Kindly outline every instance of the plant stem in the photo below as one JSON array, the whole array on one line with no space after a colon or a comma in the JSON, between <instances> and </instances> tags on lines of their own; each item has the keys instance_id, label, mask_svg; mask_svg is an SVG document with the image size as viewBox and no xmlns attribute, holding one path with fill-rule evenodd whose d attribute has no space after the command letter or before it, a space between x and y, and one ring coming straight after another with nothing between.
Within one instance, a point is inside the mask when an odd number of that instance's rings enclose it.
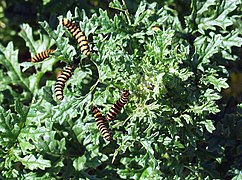
<instances>
[{"instance_id":1,"label":"plant stem","mask_svg":"<svg viewBox=\"0 0 242 180\"><path fill-rule=\"evenodd\" d=\"M122 3L125 8L125 10L124 11L128 21L129 25L131 25L131 21L129 17L129 13L125 2L126 1L122 0Z\"/></svg>"}]
</instances>

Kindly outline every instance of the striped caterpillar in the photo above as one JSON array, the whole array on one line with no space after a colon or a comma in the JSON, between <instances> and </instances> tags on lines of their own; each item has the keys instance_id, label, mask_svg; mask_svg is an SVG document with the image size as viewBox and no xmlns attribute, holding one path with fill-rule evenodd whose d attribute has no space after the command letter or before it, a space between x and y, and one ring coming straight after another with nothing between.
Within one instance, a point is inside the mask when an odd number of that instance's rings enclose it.
<instances>
[{"instance_id":1,"label":"striped caterpillar","mask_svg":"<svg viewBox=\"0 0 242 180\"><path fill-rule=\"evenodd\" d=\"M93 106L91 109L92 112L95 118L96 123L98 128L102 134L104 138L108 141L110 141L112 138L110 133L109 132L107 126L106 128L106 123L104 119L104 118L99 110L96 106Z\"/></svg>"},{"instance_id":2,"label":"striped caterpillar","mask_svg":"<svg viewBox=\"0 0 242 180\"><path fill-rule=\"evenodd\" d=\"M128 99L128 98L130 94L128 90L122 90L121 96L119 100L114 104L113 105L109 111L106 116L106 120L109 120L107 121L114 119L116 116L121 110L126 103L127 105Z\"/></svg>"},{"instance_id":3,"label":"striped caterpillar","mask_svg":"<svg viewBox=\"0 0 242 180\"><path fill-rule=\"evenodd\" d=\"M91 53L89 48L89 44L87 39L84 33L73 23L69 20L65 18L63 20L62 18L62 23L70 32L77 41L80 47L81 52L88 57L89 57Z\"/></svg>"}]
</instances>

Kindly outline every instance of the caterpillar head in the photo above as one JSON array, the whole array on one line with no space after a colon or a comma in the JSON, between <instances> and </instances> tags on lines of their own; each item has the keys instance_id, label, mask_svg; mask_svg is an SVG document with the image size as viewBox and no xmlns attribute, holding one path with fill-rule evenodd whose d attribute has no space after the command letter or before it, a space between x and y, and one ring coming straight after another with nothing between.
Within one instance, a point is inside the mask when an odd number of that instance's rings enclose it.
<instances>
[{"instance_id":1,"label":"caterpillar head","mask_svg":"<svg viewBox=\"0 0 242 180\"><path fill-rule=\"evenodd\" d=\"M127 90L123 89L122 92L122 96L127 97L131 94L130 93L129 90Z\"/></svg>"},{"instance_id":2,"label":"caterpillar head","mask_svg":"<svg viewBox=\"0 0 242 180\"><path fill-rule=\"evenodd\" d=\"M100 111L98 109L96 106L92 106L91 109L92 113L94 114Z\"/></svg>"},{"instance_id":3,"label":"caterpillar head","mask_svg":"<svg viewBox=\"0 0 242 180\"><path fill-rule=\"evenodd\" d=\"M70 23L70 20L66 18L63 18L62 20L62 24L65 26Z\"/></svg>"}]
</instances>

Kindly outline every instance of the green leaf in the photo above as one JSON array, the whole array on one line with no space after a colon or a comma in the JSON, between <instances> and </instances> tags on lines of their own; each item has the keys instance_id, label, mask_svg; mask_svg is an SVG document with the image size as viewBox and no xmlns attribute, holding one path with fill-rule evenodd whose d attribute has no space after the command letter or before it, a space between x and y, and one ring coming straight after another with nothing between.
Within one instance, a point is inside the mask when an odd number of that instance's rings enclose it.
<instances>
[{"instance_id":1,"label":"green leaf","mask_svg":"<svg viewBox=\"0 0 242 180\"><path fill-rule=\"evenodd\" d=\"M235 0L223 0L220 5L215 1L213 0L209 0L205 2L203 7L197 12L197 17L200 17L196 19L198 22L198 29L200 32L200 33L204 34L204 31L210 29L212 30L216 30L216 26L221 27L224 31L229 25L230 27L233 23L233 22L232 18L229 17L229 13L233 12L238 6L240 3L239 1ZM208 13L212 16L208 17L203 17L204 14L207 14ZM217 8L212 8L215 6Z\"/></svg>"},{"instance_id":2,"label":"green leaf","mask_svg":"<svg viewBox=\"0 0 242 180\"><path fill-rule=\"evenodd\" d=\"M203 15L203 13L207 13L205 12L209 11L209 7L212 6L216 5L216 0L208 0L204 3L200 3L201 5L201 6L197 12L197 15Z\"/></svg>"},{"instance_id":3,"label":"green leaf","mask_svg":"<svg viewBox=\"0 0 242 180\"><path fill-rule=\"evenodd\" d=\"M224 0L220 2L209 0L178 4L172 1L149 3L142 1L138 6L135 2L121 1L114 0L109 6L121 10L111 12L99 9L97 14L94 9L87 12L76 8L74 14L70 11L60 16L59 20L66 17L75 22L88 37L92 52L91 60L83 60L65 85L63 101L58 101L55 96L54 88L58 69L67 64L73 64L74 59L85 58L79 54L79 48L75 39L61 23L55 27L45 21L40 24L47 33L33 31L28 25L24 24L20 33L29 49L31 55L50 47L55 44L56 50L50 57L42 62L36 63L24 62L19 67L17 55L12 47L6 48L1 46L0 55L0 75L1 79L0 88L0 100L1 104L0 113L0 169L2 179L14 179L21 177L28 179L130 179L159 179L163 176L167 179L209 179L234 176L239 173L233 169L239 168L241 147L237 142L241 139L241 115L239 106L237 112L230 106L238 101L226 96L222 102L220 91L228 86L226 79L229 75L228 62L231 58L235 61L240 58L238 49L241 45L240 7L239 2L229 5L230 0ZM109 110L120 98L122 89L128 89L131 94L128 102L117 115L113 121L108 122L108 127L113 137L113 141L106 142L97 128L94 117L90 110L93 105L97 105L104 117ZM10 71L20 74L23 80L28 79L26 85L31 91L31 95L14 84L9 75ZM13 62L6 61L7 51L12 48L11 53L15 57ZM222 163L226 170L221 173L218 168ZM154 25L159 26L160 30L156 31L151 30ZM43 8L48 11L50 2ZM228 158L235 160L228 165ZM9 64L14 67L14 71L8 68ZM233 154L229 153L228 148L233 149ZM229 89L227 94L235 94ZM187 16L183 22L184 12ZM223 156L226 149L227 157ZM35 41L35 35L39 36Z\"/></svg>"},{"instance_id":4,"label":"green leaf","mask_svg":"<svg viewBox=\"0 0 242 180\"><path fill-rule=\"evenodd\" d=\"M32 155L28 155L22 158L18 158L19 161L27 168L31 170L39 169L44 170L47 168L51 167L51 161L49 160L44 159L43 156L40 155L36 157L37 156Z\"/></svg>"},{"instance_id":5,"label":"green leaf","mask_svg":"<svg viewBox=\"0 0 242 180\"><path fill-rule=\"evenodd\" d=\"M73 166L74 166L76 170L81 171L87 169L85 168L86 166L85 167L86 161L87 161L85 156L82 156L80 157L75 160L74 159Z\"/></svg>"},{"instance_id":6,"label":"green leaf","mask_svg":"<svg viewBox=\"0 0 242 180\"><path fill-rule=\"evenodd\" d=\"M0 87L0 91L3 91L8 89L11 90L11 88L8 84L8 82L12 81L9 79L11 78L7 76L7 73L2 70L0 70L0 76L2 80L1 79Z\"/></svg>"},{"instance_id":7,"label":"green leaf","mask_svg":"<svg viewBox=\"0 0 242 180\"><path fill-rule=\"evenodd\" d=\"M213 76L208 76L207 79L208 77L208 82L214 85L214 88L218 90L220 92L222 88L225 89L229 87L230 86L226 83L226 79L222 78L217 78Z\"/></svg>"},{"instance_id":8,"label":"green leaf","mask_svg":"<svg viewBox=\"0 0 242 180\"><path fill-rule=\"evenodd\" d=\"M2 64L8 70L7 73L10 79L10 82L8 82L9 84L11 83L13 84L22 86L25 90L30 91L29 87L28 83L29 84L28 80L22 76L22 74L18 61L18 50L14 50L13 44L11 41L7 46L6 48L4 47L0 44L0 53L2 53L3 55L0 54L0 64Z\"/></svg>"},{"instance_id":9,"label":"green leaf","mask_svg":"<svg viewBox=\"0 0 242 180\"><path fill-rule=\"evenodd\" d=\"M51 39L46 35L44 35L40 34L40 39L36 41L34 40L33 35L32 28L27 24L22 24L21 26L21 30L19 34L19 36L23 38L25 40L26 44L26 45L29 49L31 53L32 57L38 53L39 53L46 50L51 48L52 45L53 47L54 41Z\"/></svg>"},{"instance_id":10,"label":"green leaf","mask_svg":"<svg viewBox=\"0 0 242 180\"><path fill-rule=\"evenodd\" d=\"M109 3L109 7L115 9L122 11L125 11L126 10L126 6L125 5L121 5L119 1L120 0L113 0L113 1Z\"/></svg>"},{"instance_id":11,"label":"green leaf","mask_svg":"<svg viewBox=\"0 0 242 180\"><path fill-rule=\"evenodd\" d=\"M199 58L201 62L200 63L198 67L198 69L202 70L203 72L203 67L201 67L205 64L208 64L210 62L210 58L219 51L219 47L222 42L221 35L217 35L213 33L210 33L210 37L202 37L202 36L196 39L194 43L195 47L196 47L197 51L200 56Z\"/></svg>"},{"instance_id":12,"label":"green leaf","mask_svg":"<svg viewBox=\"0 0 242 180\"><path fill-rule=\"evenodd\" d=\"M64 28L62 25L58 25L57 30L52 30L49 25L45 20L44 22L40 22L40 24L42 27L48 34L56 43L57 47L56 52L55 52L58 57L59 55L58 59L60 59L65 62L68 63L72 62L73 60L74 55L76 55L77 54L75 48L67 43L69 42L67 38L62 37L65 31L64 32Z\"/></svg>"},{"instance_id":13,"label":"green leaf","mask_svg":"<svg viewBox=\"0 0 242 180\"><path fill-rule=\"evenodd\" d=\"M242 171L240 170L236 170L236 175L231 179L234 180L240 180L242 177Z\"/></svg>"},{"instance_id":14,"label":"green leaf","mask_svg":"<svg viewBox=\"0 0 242 180\"><path fill-rule=\"evenodd\" d=\"M0 133L1 139L0 143L2 147L3 146L5 150L9 149L15 142L17 138L18 134L20 130L19 126L18 125L18 120L22 120L17 118L16 114L11 113L10 110L6 111L0 106Z\"/></svg>"},{"instance_id":15,"label":"green leaf","mask_svg":"<svg viewBox=\"0 0 242 180\"><path fill-rule=\"evenodd\" d=\"M193 120L191 116L187 114L182 114L181 117L184 118L187 124L193 124Z\"/></svg>"},{"instance_id":16,"label":"green leaf","mask_svg":"<svg viewBox=\"0 0 242 180\"><path fill-rule=\"evenodd\" d=\"M50 0L44 0L43 3L43 5L46 5L52 1Z\"/></svg>"},{"instance_id":17,"label":"green leaf","mask_svg":"<svg viewBox=\"0 0 242 180\"><path fill-rule=\"evenodd\" d=\"M204 123L204 124L206 128L209 133L211 133L217 128L215 128L212 120L206 120Z\"/></svg>"}]
</instances>

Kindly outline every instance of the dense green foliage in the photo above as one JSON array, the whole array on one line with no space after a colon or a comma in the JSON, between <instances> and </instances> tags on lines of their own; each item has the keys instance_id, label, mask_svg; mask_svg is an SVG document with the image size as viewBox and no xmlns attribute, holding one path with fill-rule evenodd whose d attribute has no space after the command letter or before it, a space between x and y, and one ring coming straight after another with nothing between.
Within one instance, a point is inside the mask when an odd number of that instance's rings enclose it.
<instances>
[{"instance_id":1,"label":"dense green foliage","mask_svg":"<svg viewBox=\"0 0 242 180\"><path fill-rule=\"evenodd\" d=\"M221 108L217 103L221 98L221 90L229 87L226 81L229 75L225 65L228 61L235 61L239 59L233 48L238 48L242 46L241 17L241 9L242 3L236 0L226 0L220 1L212 0L204 2L196 1L191 1L190 14L183 18L179 17L179 11L171 7L171 2L159 6L155 3L141 2L134 14L130 13L123 1L114 0L110 3L110 7L117 10L114 16L110 17L106 11L101 9L90 17L77 8L58 18L66 17L75 21L85 33L89 40L92 51L91 60L86 61L85 56L80 54L78 46L75 40L67 30L60 24L54 28L46 21L39 23L46 33L40 33L39 39L35 40L31 27L27 24L22 24L19 36L23 38L32 56L53 46L58 49L45 61L38 63L24 62L19 64L18 57L18 52L11 41L6 47L0 44L0 74L1 78L0 89L0 160L0 166L1 178L16 178L31 179L35 178L50 179L60 178L103 179L158 179L162 177L168 179L184 179L241 178L242 160L241 154L242 150L242 122L241 118L242 106L238 105L238 111L231 113L221 113ZM131 91L130 101L116 118L108 124L115 139L109 143L104 141L94 122L90 109L92 105L97 105L105 115L112 105L119 97L122 89L127 89ZM79 66L75 71L64 90L65 99L59 103L54 94L55 79L57 68L74 63L78 58ZM152 30L152 26L158 26L161 30ZM213 117L220 113L219 120Z\"/></svg>"}]
</instances>

